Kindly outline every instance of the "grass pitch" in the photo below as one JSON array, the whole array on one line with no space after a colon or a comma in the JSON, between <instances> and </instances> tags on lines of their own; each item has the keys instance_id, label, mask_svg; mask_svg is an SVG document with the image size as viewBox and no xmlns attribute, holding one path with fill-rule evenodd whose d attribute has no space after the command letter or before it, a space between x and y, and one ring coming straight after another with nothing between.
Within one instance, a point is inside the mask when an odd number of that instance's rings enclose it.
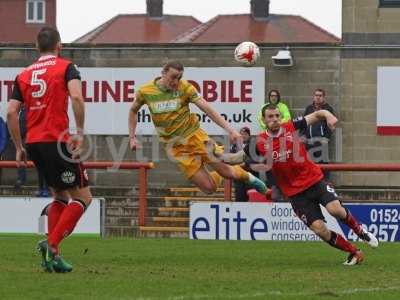
<instances>
[{"instance_id":1,"label":"grass pitch","mask_svg":"<svg viewBox=\"0 0 400 300\"><path fill-rule=\"evenodd\" d=\"M198 241L179 239L102 239L95 237L75 236L67 239L63 246L63 256L74 264L74 272L67 274L46 274L40 268L40 256L34 251L38 236L0 235L0 299L134 299L151 300L166 299L175 300L198 299L359 299L400 299L400 243L384 243L376 250L368 249L367 244L360 245L367 257L363 265L352 267L341 266L347 255L320 242L308 243L298 242Z\"/></svg>"}]
</instances>

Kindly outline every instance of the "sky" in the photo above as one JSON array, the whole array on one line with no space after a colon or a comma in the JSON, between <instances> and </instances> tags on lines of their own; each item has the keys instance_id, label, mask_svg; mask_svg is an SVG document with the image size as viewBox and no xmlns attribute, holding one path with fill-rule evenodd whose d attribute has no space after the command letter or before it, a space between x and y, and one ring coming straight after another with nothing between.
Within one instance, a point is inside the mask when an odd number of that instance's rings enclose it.
<instances>
[{"instance_id":1,"label":"sky","mask_svg":"<svg viewBox=\"0 0 400 300\"><path fill-rule=\"evenodd\" d=\"M118 14L140 14L146 12L146 0L115 0L111 1L105 0L57 0L57 25L60 32L63 42L71 42L110 19ZM342 0L270 0L270 13L277 14L289 14L300 15L328 31L339 37L341 36L341 6ZM224 14L249 13L250 9L250 0L164 0L164 14L192 15L200 21L205 22L219 14Z\"/></svg>"}]
</instances>

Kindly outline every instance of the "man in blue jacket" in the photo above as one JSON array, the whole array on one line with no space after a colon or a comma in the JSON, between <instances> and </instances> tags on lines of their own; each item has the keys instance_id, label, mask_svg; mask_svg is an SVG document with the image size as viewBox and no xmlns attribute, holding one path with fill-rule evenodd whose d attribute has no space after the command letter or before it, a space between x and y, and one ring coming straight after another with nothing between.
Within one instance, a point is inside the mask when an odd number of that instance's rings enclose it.
<instances>
[{"instance_id":1,"label":"man in blue jacket","mask_svg":"<svg viewBox=\"0 0 400 300\"><path fill-rule=\"evenodd\" d=\"M8 139L9 139L7 127L5 122L1 116L0 117L0 155L1 157L8 143Z\"/></svg>"},{"instance_id":2,"label":"man in blue jacket","mask_svg":"<svg viewBox=\"0 0 400 300\"><path fill-rule=\"evenodd\" d=\"M24 144L25 144L25 139L27 131L26 124L26 111L24 106L21 106L21 109L18 116L19 118L19 124L20 128L21 138ZM25 185L27 178L27 171L25 166L19 166L17 170L17 179L14 185L15 189L19 189L24 185Z\"/></svg>"},{"instance_id":3,"label":"man in blue jacket","mask_svg":"<svg viewBox=\"0 0 400 300\"><path fill-rule=\"evenodd\" d=\"M5 150L8 143L9 136L8 135L8 131L6 123L0 115L0 160L4 159L3 158L3 153ZM2 176L2 170L0 167L0 182L1 184Z\"/></svg>"},{"instance_id":4,"label":"man in blue jacket","mask_svg":"<svg viewBox=\"0 0 400 300\"><path fill-rule=\"evenodd\" d=\"M303 132L307 139L306 148L310 156L314 162L319 163L329 163L329 150L328 146L332 133L327 124L325 120L312 125L307 126L307 131ZM330 112L334 115L336 115L333 108L326 102L326 94L325 90L319 88L314 91L313 98L313 103L307 106L304 113L304 116L311 114L316 111L322 110L326 110ZM324 171L325 178L328 179L329 177L329 172Z\"/></svg>"}]
</instances>

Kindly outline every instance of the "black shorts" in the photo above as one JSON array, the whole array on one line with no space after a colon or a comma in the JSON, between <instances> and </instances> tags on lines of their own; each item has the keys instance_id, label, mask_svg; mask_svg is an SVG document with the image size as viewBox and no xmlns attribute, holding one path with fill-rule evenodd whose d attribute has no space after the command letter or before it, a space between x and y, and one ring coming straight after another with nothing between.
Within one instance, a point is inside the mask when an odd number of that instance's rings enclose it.
<instances>
[{"instance_id":1,"label":"black shorts","mask_svg":"<svg viewBox=\"0 0 400 300\"><path fill-rule=\"evenodd\" d=\"M55 191L61 191L76 187L82 188L88 186L88 178L87 173L82 163L72 161L71 157L72 157L71 153L69 152L65 143L49 142L45 142L41 143L32 143L26 145L28 156L34 163L39 172L43 174L48 186L52 187Z\"/></svg>"},{"instance_id":2,"label":"black shorts","mask_svg":"<svg viewBox=\"0 0 400 300\"><path fill-rule=\"evenodd\" d=\"M317 220L321 220L326 221L322 213L320 205L326 206L328 203L338 199L338 196L332 186L328 184L323 180L321 180L306 190L289 198L289 200L296 215L309 227L313 222Z\"/></svg>"}]
</instances>

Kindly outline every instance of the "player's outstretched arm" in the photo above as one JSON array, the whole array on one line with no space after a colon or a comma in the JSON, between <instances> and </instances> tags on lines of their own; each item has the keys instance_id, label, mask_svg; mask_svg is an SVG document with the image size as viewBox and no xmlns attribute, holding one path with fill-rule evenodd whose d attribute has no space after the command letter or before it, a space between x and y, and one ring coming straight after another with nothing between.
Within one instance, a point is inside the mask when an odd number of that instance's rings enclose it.
<instances>
[{"instance_id":1,"label":"player's outstretched arm","mask_svg":"<svg viewBox=\"0 0 400 300\"><path fill-rule=\"evenodd\" d=\"M231 142L241 142L242 138L240 134L234 129L230 126L228 122L207 103L207 101L202 98L193 103L201 110L208 115L208 117L227 132L228 132L231 140Z\"/></svg>"},{"instance_id":2,"label":"player's outstretched arm","mask_svg":"<svg viewBox=\"0 0 400 300\"><path fill-rule=\"evenodd\" d=\"M25 150L23 146L21 136L19 123L19 119L18 115L21 108L21 101L16 100L14 99L10 99L7 110L7 126L16 148L16 160L18 166L26 164L27 159Z\"/></svg>"},{"instance_id":3,"label":"player's outstretched arm","mask_svg":"<svg viewBox=\"0 0 400 300\"><path fill-rule=\"evenodd\" d=\"M320 110L315 112L304 117L307 123L307 125L312 125L320 121L325 120L326 120L328 127L332 130L334 130L338 121L338 119L330 112L326 110Z\"/></svg>"},{"instance_id":4,"label":"player's outstretched arm","mask_svg":"<svg viewBox=\"0 0 400 300\"><path fill-rule=\"evenodd\" d=\"M130 147L133 152L138 146L138 142L136 138L137 117L137 114L139 110L143 104L139 101L139 98L137 94L135 94L135 97L133 102L129 111L128 121L129 131Z\"/></svg>"}]
</instances>

